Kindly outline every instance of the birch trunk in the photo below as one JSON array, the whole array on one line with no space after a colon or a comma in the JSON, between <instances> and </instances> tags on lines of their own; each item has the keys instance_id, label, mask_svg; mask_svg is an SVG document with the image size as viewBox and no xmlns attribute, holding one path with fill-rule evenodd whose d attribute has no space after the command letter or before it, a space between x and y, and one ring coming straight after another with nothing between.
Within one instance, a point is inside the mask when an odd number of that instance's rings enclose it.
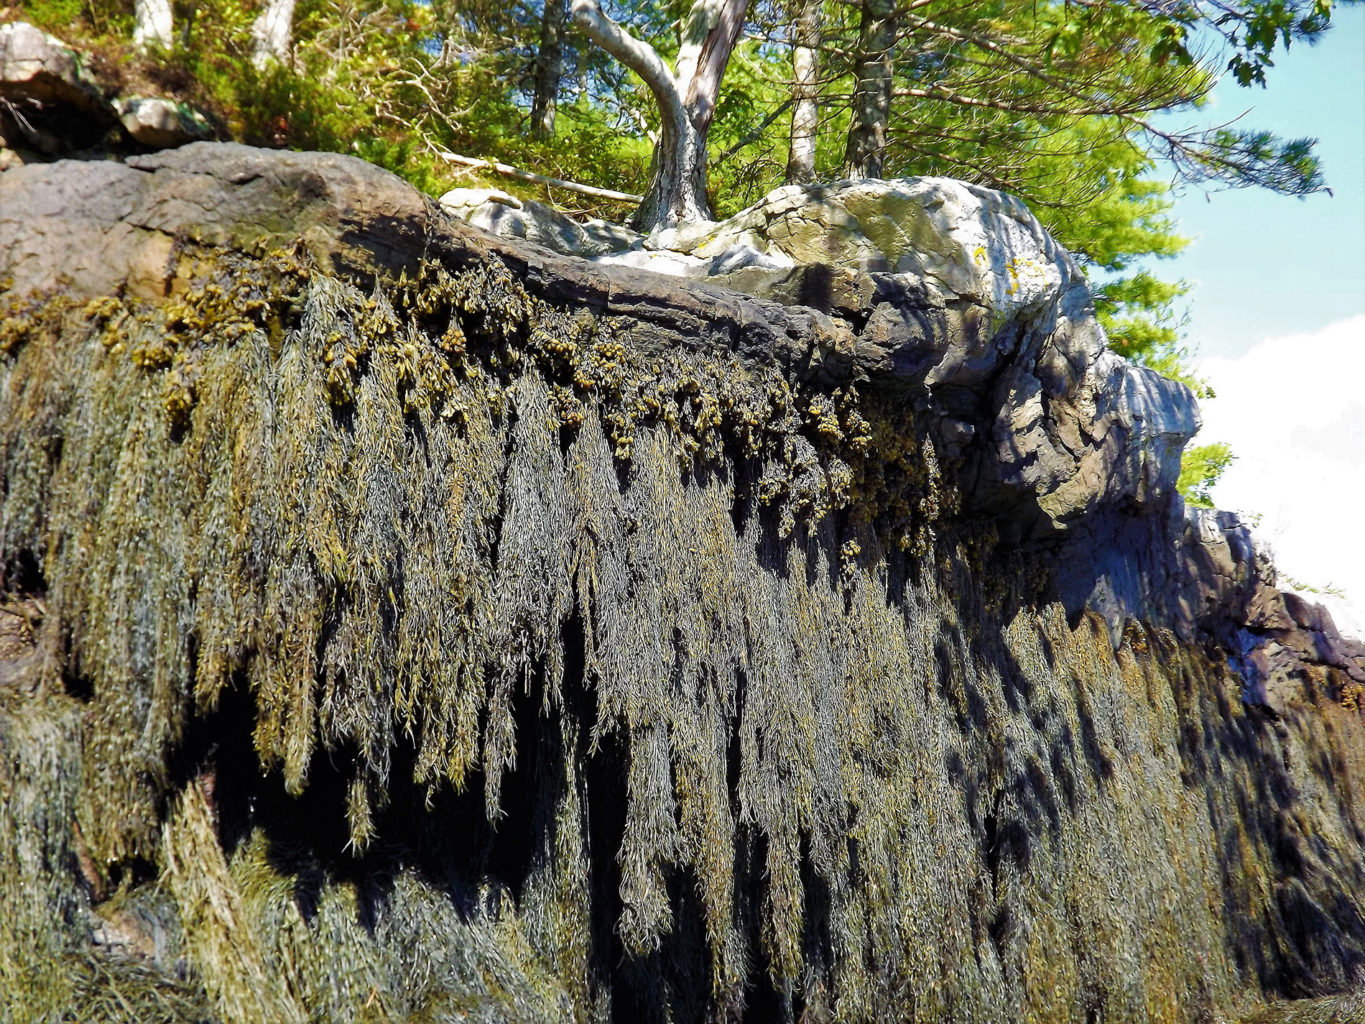
<instances>
[{"instance_id":1,"label":"birch trunk","mask_svg":"<svg viewBox=\"0 0 1365 1024\"><path fill-rule=\"evenodd\" d=\"M680 224L711 220L712 212L706 192L706 145L704 133L699 133L687 119L677 124L666 123L654 151L654 171L651 185L640 206L635 218L640 230L648 232L658 228L674 227Z\"/></svg>"},{"instance_id":2,"label":"birch trunk","mask_svg":"<svg viewBox=\"0 0 1365 1024\"><path fill-rule=\"evenodd\" d=\"M173 43L173 14L170 0L135 0L134 8L135 18L134 42L141 50L156 47L169 50Z\"/></svg>"},{"instance_id":3,"label":"birch trunk","mask_svg":"<svg viewBox=\"0 0 1365 1024\"><path fill-rule=\"evenodd\" d=\"M296 0L267 0L265 7L252 25L252 62L258 68L263 68L273 61L284 63L290 60L292 41L292 24Z\"/></svg>"},{"instance_id":4,"label":"birch trunk","mask_svg":"<svg viewBox=\"0 0 1365 1024\"><path fill-rule=\"evenodd\" d=\"M793 29L793 96L789 156L786 172L787 183L807 183L814 180L816 139L818 124L817 94L819 71L818 49L821 38L821 18L822 0L803 0Z\"/></svg>"}]
</instances>

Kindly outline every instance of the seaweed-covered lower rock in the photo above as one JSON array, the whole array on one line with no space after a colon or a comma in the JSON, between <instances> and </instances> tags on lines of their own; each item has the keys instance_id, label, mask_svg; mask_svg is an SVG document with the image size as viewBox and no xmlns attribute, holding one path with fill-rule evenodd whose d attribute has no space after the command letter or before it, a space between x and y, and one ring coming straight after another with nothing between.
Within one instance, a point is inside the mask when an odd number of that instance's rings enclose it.
<instances>
[{"instance_id":1,"label":"seaweed-covered lower rock","mask_svg":"<svg viewBox=\"0 0 1365 1024\"><path fill-rule=\"evenodd\" d=\"M953 400L891 357L895 344L961 346L972 321L950 299L901 287L876 300L934 329L892 337L855 309L805 307L584 262L464 227L396 179L351 158L202 144L121 164L31 166L0 172L0 273L13 278L0 318L0 784L0 1018L20 1020L640 1020L1176 1021L1238 1019L1275 1000L1347 993L1365 967L1365 738L1357 651L1311 611L1285 601L1235 523L1182 517L1162 455L1148 453L1121 414L1090 437L1116 466L1151 457L1147 488L1082 494L1073 516L1050 515L1048 478L1001 474L998 379L1036 370L1068 335L1043 308L993 325L999 367ZM1073 396L1108 355L1095 354L1039 408L1050 428L1086 422Z\"/></svg>"}]
</instances>

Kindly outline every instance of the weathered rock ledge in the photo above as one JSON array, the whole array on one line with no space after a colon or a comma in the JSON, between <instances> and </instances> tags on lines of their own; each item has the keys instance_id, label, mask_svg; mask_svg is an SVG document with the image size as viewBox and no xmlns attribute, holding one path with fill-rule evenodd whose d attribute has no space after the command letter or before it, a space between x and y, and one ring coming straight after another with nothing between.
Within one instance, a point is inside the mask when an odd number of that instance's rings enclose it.
<instances>
[{"instance_id":1,"label":"weathered rock ledge","mask_svg":"<svg viewBox=\"0 0 1365 1024\"><path fill-rule=\"evenodd\" d=\"M459 268L494 259L545 301L611 318L639 350L724 352L831 386L855 382L913 408L963 490L962 514L992 516L1004 543L1034 545L1056 558L1059 594L1070 609L1089 608L1103 615L1117 644L1127 617L1236 642L1244 650L1249 694L1260 695L1287 651L1365 682L1365 645L1340 638L1326 612L1302 610L1301 599L1274 590L1274 574L1235 517L1184 509L1174 489L1181 451L1200 423L1189 389L1109 352L1077 265L1016 199L946 179L783 188L736 218L669 241L697 254L698 273L658 274L613 257L613 246L645 254L644 240L602 228L590 243L546 209L524 211L484 192L445 201L455 217L387 172L346 156L268 151L205 143L128 160L12 169L0 181L0 268L17 296L62 281L67 294L87 298L116 291L147 299L164 299L187 281L177 255L187 245L256 252L302 240L312 255L363 283L413 273L428 258ZM588 260L522 240L529 233L561 250L588 249ZM498 237L466 225L465 218L496 228Z\"/></svg>"}]
</instances>

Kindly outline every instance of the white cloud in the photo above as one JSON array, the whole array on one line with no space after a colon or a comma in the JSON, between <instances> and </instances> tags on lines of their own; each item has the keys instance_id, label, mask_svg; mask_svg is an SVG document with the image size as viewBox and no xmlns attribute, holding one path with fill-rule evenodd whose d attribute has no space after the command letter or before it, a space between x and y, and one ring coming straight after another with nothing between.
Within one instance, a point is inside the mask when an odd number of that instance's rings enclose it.
<instances>
[{"instance_id":1,"label":"white cloud","mask_svg":"<svg viewBox=\"0 0 1365 1024\"><path fill-rule=\"evenodd\" d=\"M1209 358L1199 363L1199 373L1214 387L1217 397L1202 403L1204 425L1197 442L1226 441L1238 456L1212 492L1218 507L1262 516L1257 534L1272 545L1280 572L1313 587L1337 586L1346 593L1345 602L1308 593L1308 597L1328 605L1342 631L1365 637L1365 414L1365 314L1332 323L1313 333L1267 338L1237 358Z\"/></svg>"}]
</instances>

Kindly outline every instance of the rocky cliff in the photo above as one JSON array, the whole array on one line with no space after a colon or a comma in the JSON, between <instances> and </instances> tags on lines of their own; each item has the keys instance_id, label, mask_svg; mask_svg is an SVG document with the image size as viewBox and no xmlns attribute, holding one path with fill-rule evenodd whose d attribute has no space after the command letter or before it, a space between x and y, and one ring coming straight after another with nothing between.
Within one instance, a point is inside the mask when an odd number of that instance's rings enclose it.
<instances>
[{"instance_id":1,"label":"rocky cliff","mask_svg":"<svg viewBox=\"0 0 1365 1024\"><path fill-rule=\"evenodd\" d=\"M660 256L630 238L587 259L473 228L389 175L351 158L202 143L148 157L12 167L0 174L0 559L6 603L0 617L0 1009L13 1020L593 1020L1220 1021L1267 1012L1349 1020L1365 959L1365 651L1316 610L1285 594L1234 517L1185 513L1172 485L1180 449L1198 422L1189 392L1107 352L1076 267L1019 204L995 193L938 180L791 191ZM660 257L686 269L682 279L642 270Z\"/></svg>"}]
</instances>

